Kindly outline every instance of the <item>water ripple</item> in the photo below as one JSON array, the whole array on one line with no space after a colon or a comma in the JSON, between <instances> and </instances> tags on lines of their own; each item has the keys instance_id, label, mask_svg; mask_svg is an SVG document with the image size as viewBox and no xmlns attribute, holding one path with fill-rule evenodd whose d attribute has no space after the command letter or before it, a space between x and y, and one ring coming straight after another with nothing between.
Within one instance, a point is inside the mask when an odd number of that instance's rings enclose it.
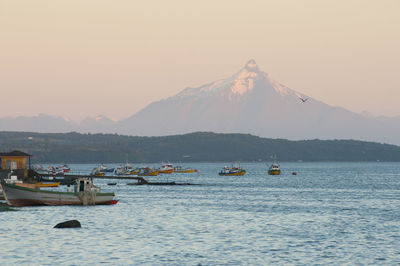
<instances>
[{"instance_id":1,"label":"water ripple","mask_svg":"<svg viewBox=\"0 0 400 266\"><path fill-rule=\"evenodd\" d=\"M216 174L223 164L191 164L200 169L202 175L172 175L167 178L179 181L203 184L202 186L177 186L173 187L127 186L128 181L119 181L117 186L110 187L106 185L109 180L96 180L97 184L107 191L115 191L120 201L117 205L88 207L76 206L18 208L18 212L3 212L0 216L0 244L2 248L0 254L2 265L24 264L33 265L127 264L174 265L243 265L296 264L400 264L400 242L400 165L392 163L282 163L284 174L277 177L266 176L266 165L260 163L242 164L249 172L243 177L221 177ZM81 222L82 228L63 230L52 228L56 223L74 218ZM93 165L72 165L73 169L90 170ZM298 172L296 176L291 175L292 170Z\"/></svg>"}]
</instances>

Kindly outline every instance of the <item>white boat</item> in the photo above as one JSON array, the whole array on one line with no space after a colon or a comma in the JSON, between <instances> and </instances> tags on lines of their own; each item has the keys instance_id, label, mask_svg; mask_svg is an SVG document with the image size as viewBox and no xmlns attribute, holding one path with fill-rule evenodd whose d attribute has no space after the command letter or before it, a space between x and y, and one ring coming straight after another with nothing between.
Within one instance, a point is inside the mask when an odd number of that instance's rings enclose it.
<instances>
[{"instance_id":1,"label":"white boat","mask_svg":"<svg viewBox=\"0 0 400 266\"><path fill-rule=\"evenodd\" d=\"M121 165L117 168L114 170L114 174L117 175L130 175L132 174L134 170L132 165L127 163L127 164L124 165L126 166L121 166Z\"/></svg>"},{"instance_id":2,"label":"white boat","mask_svg":"<svg viewBox=\"0 0 400 266\"><path fill-rule=\"evenodd\" d=\"M274 163L269 167L268 172L268 174L271 175L280 175L281 172L279 164L275 163Z\"/></svg>"},{"instance_id":3,"label":"white boat","mask_svg":"<svg viewBox=\"0 0 400 266\"><path fill-rule=\"evenodd\" d=\"M9 184L1 180L1 186L4 197L8 205L13 206L25 206L48 205L89 205L112 204L116 204L118 201L114 199L115 195L114 193L101 193L98 187L94 186L91 179L79 178L75 180L74 191L62 192L58 191L42 190L39 188L26 187L14 184Z\"/></svg>"},{"instance_id":4,"label":"white boat","mask_svg":"<svg viewBox=\"0 0 400 266\"><path fill-rule=\"evenodd\" d=\"M158 170L159 173L162 174L169 174L173 172L174 170L174 169L173 165L168 163L169 164L163 164Z\"/></svg>"},{"instance_id":5,"label":"white boat","mask_svg":"<svg viewBox=\"0 0 400 266\"><path fill-rule=\"evenodd\" d=\"M271 175L279 175L281 174L281 170L279 164L277 162L277 158L275 154L272 158L274 159L274 161L271 165L268 170L268 174Z\"/></svg>"}]
</instances>

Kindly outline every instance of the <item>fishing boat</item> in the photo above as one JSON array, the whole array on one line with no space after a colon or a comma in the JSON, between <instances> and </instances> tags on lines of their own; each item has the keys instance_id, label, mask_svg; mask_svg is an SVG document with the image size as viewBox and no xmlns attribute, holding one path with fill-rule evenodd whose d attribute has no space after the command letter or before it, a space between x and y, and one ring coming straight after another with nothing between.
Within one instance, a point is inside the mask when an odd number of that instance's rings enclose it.
<instances>
[{"instance_id":1,"label":"fishing boat","mask_svg":"<svg viewBox=\"0 0 400 266\"><path fill-rule=\"evenodd\" d=\"M104 193L100 192L100 188L93 185L92 179L81 178L75 179L74 187L74 191L71 190L67 192L45 190L41 190L38 186L34 188L30 186L27 187L14 184L8 184L3 181L0 182L4 197L8 205L17 207L26 206L49 205L102 205L115 204L119 201L114 199L115 195L114 193ZM28 185L34 185L33 183Z\"/></svg>"},{"instance_id":2,"label":"fishing boat","mask_svg":"<svg viewBox=\"0 0 400 266\"><path fill-rule=\"evenodd\" d=\"M114 172L114 168L108 168L106 165L102 164L97 167L97 168L99 171L100 172L106 173L110 173Z\"/></svg>"},{"instance_id":3,"label":"fishing boat","mask_svg":"<svg viewBox=\"0 0 400 266\"><path fill-rule=\"evenodd\" d=\"M281 172L280 167L278 163L274 163L269 167L268 172L268 174L271 175L280 175Z\"/></svg>"},{"instance_id":4,"label":"fishing boat","mask_svg":"<svg viewBox=\"0 0 400 266\"><path fill-rule=\"evenodd\" d=\"M273 162L275 163L271 163L273 164L269 167L268 172L269 175L280 175L281 173L280 167L278 163L277 162Z\"/></svg>"},{"instance_id":5,"label":"fishing boat","mask_svg":"<svg viewBox=\"0 0 400 266\"><path fill-rule=\"evenodd\" d=\"M181 166L176 166L174 169L174 173L193 173L198 172L198 169L188 168L184 168Z\"/></svg>"},{"instance_id":6,"label":"fishing boat","mask_svg":"<svg viewBox=\"0 0 400 266\"><path fill-rule=\"evenodd\" d=\"M161 166L158 170L159 173L162 174L172 174L170 173L174 172L174 168L172 164L165 164Z\"/></svg>"},{"instance_id":7,"label":"fishing boat","mask_svg":"<svg viewBox=\"0 0 400 266\"><path fill-rule=\"evenodd\" d=\"M270 157L273 158L274 162L271 165L268 170L268 174L271 175L280 175L281 173L280 167L277 161L277 159L276 155Z\"/></svg>"},{"instance_id":8,"label":"fishing boat","mask_svg":"<svg viewBox=\"0 0 400 266\"><path fill-rule=\"evenodd\" d=\"M134 174L140 176L157 176L159 173L159 171L148 167L142 167L144 168L139 168L132 172Z\"/></svg>"},{"instance_id":9,"label":"fishing boat","mask_svg":"<svg viewBox=\"0 0 400 266\"><path fill-rule=\"evenodd\" d=\"M57 167L56 166L56 171L58 172L69 173L70 171L70 169L68 165L64 164L65 165L61 165Z\"/></svg>"},{"instance_id":10,"label":"fishing boat","mask_svg":"<svg viewBox=\"0 0 400 266\"><path fill-rule=\"evenodd\" d=\"M90 174L96 176L105 176L105 173L101 171L101 168L97 167L95 169L94 167Z\"/></svg>"},{"instance_id":11,"label":"fishing boat","mask_svg":"<svg viewBox=\"0 0 400 266\"><path fill-rule=\"evenodd\" d=\"M47 169L42 169L37 172L41 174L60 175L64 175L64 170L60 168L56 168L53 166L48 166Z\"/></svg>"},{"instance_id":12,"label":"fishing boat","mask_svg":"<svg viewBox=\"0 0 400 266\"><path fill-rule=\"evenodd\" d=\"M219 173L220 176L241 176L245 175L246 171L239 166L231 166L233 167L224 166L222 170Z\"/></svg>"},{"instance_id":13,"label":"fishing boat","mask_svg":"<svg viewBox=\"0 0 400 266\"><path fill-rule=\"evenodd\" d=\"M133 169L132 165L127 163L127 164L124 165L126 166L121 166L121 165L117 168L115 169L114 174L117 175L131 175L135 174L135 169Z\"/></svg>"}]
</instances>

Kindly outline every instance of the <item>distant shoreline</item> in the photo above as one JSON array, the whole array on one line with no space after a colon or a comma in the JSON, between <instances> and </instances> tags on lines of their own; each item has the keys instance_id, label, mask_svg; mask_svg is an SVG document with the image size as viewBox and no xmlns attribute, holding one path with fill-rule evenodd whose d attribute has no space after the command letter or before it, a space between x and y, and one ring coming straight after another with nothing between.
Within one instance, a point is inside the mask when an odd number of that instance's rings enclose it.
<instances>
[{"instance_id":1,"label":"distant shoreline","mask_svg":"<svg viewBox=\"0 0 400 266\"><path fill-rule=\"evenodd\" d=\"M33 155L31 164L78 163L97 163L106 162L118 164L128 162L139 164L169 162L191 163L196 162L202 163L211 162L270 162L275 154L280 162L400 162L400 147L395 145L353 140L304 140L296 141L280 139L263 138L248 134L227 134L207 132L198 132L180 135L175 135L159 137L148 137L128 136L112 134L49 133L17 132L4 132L0 133L0 153L15 150L20 150Z\"/></svg>"}]
</instances>

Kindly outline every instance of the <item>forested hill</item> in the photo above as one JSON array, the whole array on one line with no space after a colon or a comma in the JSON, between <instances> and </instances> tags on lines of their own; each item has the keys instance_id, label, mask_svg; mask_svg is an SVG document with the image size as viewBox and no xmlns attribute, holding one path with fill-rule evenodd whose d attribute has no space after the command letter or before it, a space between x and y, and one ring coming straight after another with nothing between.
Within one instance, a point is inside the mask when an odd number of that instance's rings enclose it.
<instances>
[{"instance_id":1,"label":"forested hill","mask_svg":"<svg viewBox=\"0 0 400 266\"><path fill-rule=\"evenodd\" d=\"M274 139L262 138L247 134L221 134L206 132L199 132L182 135L178 135L158 137L142 137L107 134L52 133L8 132L0 132L0 152L19 150L32 154L32 163L123 163L127 160L132 163L169 161L169 162L236 161L271 161L271 156L276 155L280 161L400 161L400 146L352 140L315 140L293 141L282 139Z\"/></svg>"}]
</instances>

